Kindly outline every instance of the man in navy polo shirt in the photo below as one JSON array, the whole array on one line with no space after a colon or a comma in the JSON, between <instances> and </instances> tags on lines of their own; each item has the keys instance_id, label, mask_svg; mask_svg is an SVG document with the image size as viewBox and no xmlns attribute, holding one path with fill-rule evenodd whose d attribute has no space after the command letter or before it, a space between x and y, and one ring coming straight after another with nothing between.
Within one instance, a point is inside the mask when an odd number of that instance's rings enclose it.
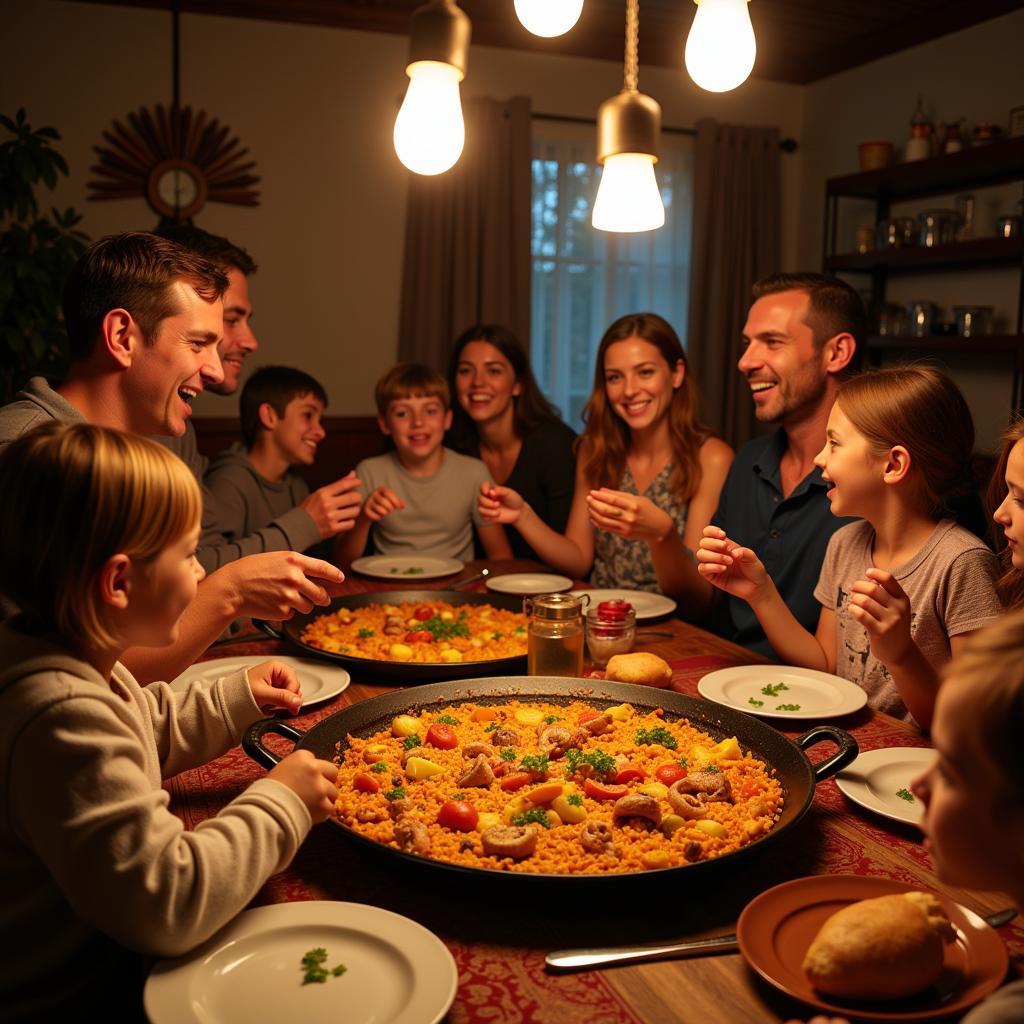
<instances>
[{"instance_id":1,"label":"man in navy polo shirt","mask_svg":"<svg viewBox=\"0 0 1024 1024\"><path fill-rule=\"evenodd\" d=\"M775 274L754 284L754 299L743 332L745 347L737 366L748 380L758 421L779 425L777 431L744 444L731 465L712 524L756 551L793 614L813 634L821 608L813 595L831 533L853 520L832 516L820 470L812 462L825 443L827 420L841 380L859 365L867 330L866 314L860 296L845 282L818 274ZM762 655L775 656L749 603L715 590L718 601L714 619L715 632Z\"/></svg>"}]
</instances>

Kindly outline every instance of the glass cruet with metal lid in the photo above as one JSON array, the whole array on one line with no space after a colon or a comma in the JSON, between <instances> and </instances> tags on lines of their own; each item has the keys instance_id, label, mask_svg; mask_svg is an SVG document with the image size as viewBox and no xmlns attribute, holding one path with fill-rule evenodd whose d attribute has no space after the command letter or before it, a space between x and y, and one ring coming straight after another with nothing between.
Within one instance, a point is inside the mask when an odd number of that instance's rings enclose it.
<instances>
[{"instance_id":1,"label":"glass cruet with metal lid","mask_svg":"<svg viewBox=\"0 0 1024 1024\"><path fill-rule=\"evenodd\" d=\"M582 675L584 636L583 613L590 599L589 594L558 593L541 595L524 599L524 613L529 616L528 633L528 671L529 675L578 677Z\"/></svg>"}]
</instances>

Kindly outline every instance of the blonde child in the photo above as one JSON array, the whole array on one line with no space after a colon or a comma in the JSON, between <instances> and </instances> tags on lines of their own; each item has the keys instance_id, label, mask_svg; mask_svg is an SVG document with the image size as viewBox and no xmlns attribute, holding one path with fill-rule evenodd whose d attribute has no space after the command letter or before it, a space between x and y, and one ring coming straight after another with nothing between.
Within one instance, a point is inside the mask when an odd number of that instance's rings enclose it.
<instances>
[{"instance_id":1,"label":"blonde child","mask_svg":"<svg viewBox=\"0 0 1024 1024\"><path fill-rule=\"evenodd\" d=\"M712 519L734 452L697 419L696 388L689 378L685 353L673 327L657 314L642 313L623 316L608 327L598 349L593 388L583 415L587 426L578 441L574 494L564 535L552 529L515 489L487 485L480 496L480 512L491 521L514 525L543 561L579 579L592 571L591 582L598 587L626 587L670 594L687 602L702 603L705 587L694 571L690 551L698 544L703 526Z\"/></svg>"},{"instance_id":2,"label":"blonde child","mask_svg":"<svg viewBox=\"0 0 1024 1024\"><path fill-rule=\"evenodd\" d=\"M996 558L980 540L943 515L944 503L968 481L974 429L964 397L947 376L932 368L911 366L865 373L843 384L829 417L825 446L814 461L831 487L827 494L834 515L863 517L832 535L814 595L822 607L815 635L802 628L785 605L757 556L715 527L706 528L697 555L700 570L715 586L749 602L782 662L834 672L866 688L871 706L896 716L912 716L922 728L929 728L939 683L938 670L965 641L967 635L996 618L1002 610L995 590Z\"/></svg>"},{"instance_id":3,"label":"blonde child","mask_svg":"<svg viewBox=\"0 0 1024 1024\"><path fill-rule=\"evenodd\" d=\"M90 425L50 423L12 443L0 459L0 588L22 611L0 627L0 802L0 866L6 886L0 918L0 1018L39 1019L98 1007L108 1020L139 1014L137 954L176 956L199 944L245 907L268 876L286 866L313 823L326 818L336 797L334 765L296 752L192 832L170 812L161 780L205 762L237 744L244 729L269 709L299 710L299 684L290 670L272 661L176 692L163 682L141 687L117 660L126 647L172 644L202 573L195 559L202 501L194 479L182 461L149 440Z\"/></svg>"},{"instance_id":4,"label":"blonde child","mask_svg":"<svg viewBox=\"0 0 1024 1024\"><path fill-rule=\"evenodd\" d=\"M1000 597L1007 608L1018 608L1024 606L1024 418L1019 418L1007 430L989 492L989 507L994 508L993 519L999 528L995 546L999 552L1001 574L997 586Z\"/></svg>"}]
</instances>

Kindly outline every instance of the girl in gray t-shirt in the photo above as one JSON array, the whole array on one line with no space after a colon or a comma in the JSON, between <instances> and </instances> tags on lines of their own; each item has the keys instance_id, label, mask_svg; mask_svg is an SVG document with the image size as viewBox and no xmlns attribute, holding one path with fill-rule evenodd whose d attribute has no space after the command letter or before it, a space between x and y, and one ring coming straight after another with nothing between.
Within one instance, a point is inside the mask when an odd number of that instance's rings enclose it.
<instances>
[{"instance_id":1,"label":"girl in gray t-shirt","mask_svg":"<svg viewBox=\"0 0 1024 1024\"><path fill-rule=\"evenodd\" d=\"M828 420L825 445L814 461L831 487L827 493L834 515L863 517L833 534L814 595L823 607L813 636L791 614L757 556L715 527L707 527L697 555L700 571L716 586L750 603L775 651L787 663L836 673L866 688L871 706L900 717L911 717L927 730L932 719L940 669L971 633L1002 613L995 589L997 567L994 555L978 539L943 516L944 505L971 480L970 461L974 438L972 417L961 393L947 375L928 367L898 367L861 374L842 385Z\"/></svg>"}]
</instances>

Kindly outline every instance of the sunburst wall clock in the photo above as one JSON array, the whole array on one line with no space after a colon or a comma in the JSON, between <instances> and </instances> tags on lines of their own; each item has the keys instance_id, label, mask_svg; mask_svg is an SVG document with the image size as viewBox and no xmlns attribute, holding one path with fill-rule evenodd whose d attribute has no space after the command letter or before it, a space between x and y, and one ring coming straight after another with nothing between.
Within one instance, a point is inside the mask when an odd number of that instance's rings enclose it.
<instances>
[{"instance_id":1,"label":"sunburst wall clock","mask_svg":"<svg viewBox=\"0 0 1024 1024\"><path fill-rule=\"evenodd\" d=\"M247 206L259 206L258 177L250 172L256 167L237 137L230 138L230 128L204 112L174 105L168 108L158 104L152 111L144 107L126 115L127 126L116 120L102 135L107 145L94 147L100 159L90 170L100 178L88 183L90 201L143 197L163 221L190 221L208 201Z\"/></svg>"}]
</instances>

